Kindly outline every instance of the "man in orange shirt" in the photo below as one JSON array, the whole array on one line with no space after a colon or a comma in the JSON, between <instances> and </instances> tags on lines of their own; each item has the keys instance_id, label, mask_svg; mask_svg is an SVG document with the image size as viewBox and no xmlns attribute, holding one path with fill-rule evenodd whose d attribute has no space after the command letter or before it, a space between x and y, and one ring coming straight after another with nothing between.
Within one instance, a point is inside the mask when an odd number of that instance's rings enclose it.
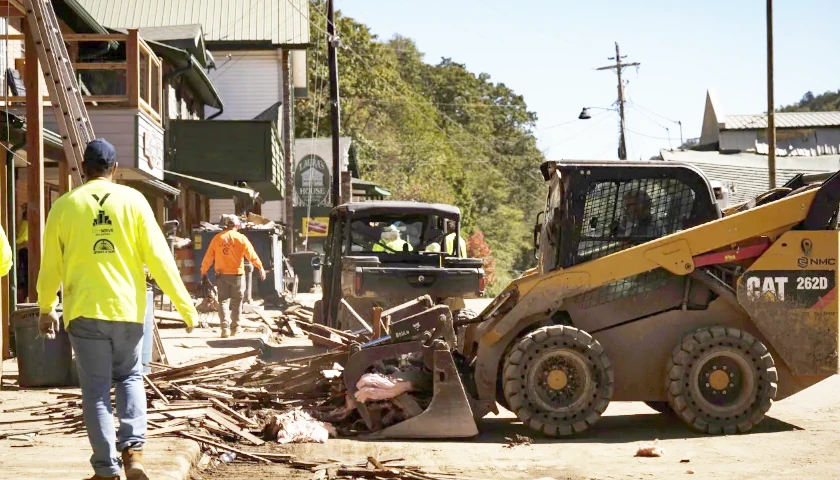
<instances>
[{"instance_id":1,"label":"man in orange shirt","mask_svg":"<svg viewBox=\"0 0 840 480\"><path fill-rule=\"evenodd\" d=\"M237 231L239 224L238 217L231 215L223 215L221 220L226 229L215 236L210 243L201 265L202 282L206 280L211 264L215 263L216 282L218 290L219 314L222 330L221 337L225 338L236 334L238 326L245 287L243 258L246 257L259 270L261 280L265 280L266 272L250 241L242 234ZM232 322L228 316L228 302L229 300Z\"/></svg>"}]
</instances>

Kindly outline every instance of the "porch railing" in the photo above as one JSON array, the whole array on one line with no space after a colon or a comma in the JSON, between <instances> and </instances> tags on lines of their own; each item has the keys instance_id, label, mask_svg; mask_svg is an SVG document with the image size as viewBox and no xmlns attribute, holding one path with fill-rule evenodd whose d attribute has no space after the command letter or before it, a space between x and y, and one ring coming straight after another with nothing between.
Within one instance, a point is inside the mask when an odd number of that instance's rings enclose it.
<instances>
[{"instance_id":1,"label":"porch railing","mask_svg":"<svg viewBox=\"0 0 840 480\"><path fill-rule=\"evenodd\" d=\"M160 59L143 39L139 37L137 30L129 30L127 34L63 34L71 57L76 59L73 64L85 102L95 108L135 108L143 111L159 124L161 123L162 98L162 68ZM79 59L79 43L91 43L117 42L119 46L116 50L103 53L93 58ZM0 96L0 104L18 105L27 101L25 96ZM15 60L15 67L23 77L23 58ZM23 35L9 35L9 40L23 40ZM45 95L42 100L49 106L50 98Z\"/></svg>"}]
</instances>

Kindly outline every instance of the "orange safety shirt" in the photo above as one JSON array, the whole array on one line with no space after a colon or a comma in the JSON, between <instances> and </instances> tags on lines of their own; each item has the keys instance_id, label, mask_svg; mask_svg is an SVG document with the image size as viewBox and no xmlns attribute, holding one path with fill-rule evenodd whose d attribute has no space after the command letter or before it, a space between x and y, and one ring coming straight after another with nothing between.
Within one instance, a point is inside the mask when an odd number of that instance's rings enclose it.
<instances>
[{"instance_id":1,"label":"orange safety shirt","mask_svg":"<svg viewBox=\"0 0 840 480\"><path fill-rule=\"evenodd\" d=\"M246 257L257 268L262 271L264 268L251 243L246 236L232 229L228 229L216 235L211 241L202 262L201 269L201 274L205 276L215 261L215 273L227 275L244 275L244 269L243 257Z\"/></svg>"}]
</instances>

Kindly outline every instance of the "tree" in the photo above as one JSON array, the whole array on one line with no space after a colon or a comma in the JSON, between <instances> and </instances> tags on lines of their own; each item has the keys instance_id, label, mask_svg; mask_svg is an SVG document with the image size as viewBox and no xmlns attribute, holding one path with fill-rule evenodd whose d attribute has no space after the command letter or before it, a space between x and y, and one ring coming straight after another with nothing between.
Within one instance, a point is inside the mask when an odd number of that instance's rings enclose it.
<instances>
[{"instance_id":1,"label":"tree","mask_svg":"<svg viewBox=\"0 0 840 480\"><path fill-rule=\"evenodd\" d=\"M475 74L451 58L443 58L435 64L425 63L423 54L411 39L397 35L387 41L381 41L363 24L336 12L336 25L343 47L339 51L339 78L341 98L341 134L352 138L356 149L359 171L362 176L389 189L395 199L448 203L458 206L462 212L462 228L466 231L480 230L492 252L495 272L529 269L533 262L529 234L534 217L544 202L544 183L537 169L545 159L537 147L534 132L537 116L527 108L524 98L502 83L494 83L488 73ZM296 102L295 130L297 138L321 137L330 135L326 45L323 35L309 54L309 96ZM324 1L320 0L312 5L312 20L325 30ZM496 281L503 282L508 276L495 274Z\"/></svg>"},{"instance_id":2,"label":"tree","mask_svg":"<svg viewBox=\"0 0 840 480\"><path fill-rule=\"evenodd\" d=\"M487 243L481 230L475 229L472 235L469 236L466 243L467 247L467 256L473 258L479 258L484 260L484 269L487 289L494 286L496 278L495 275L495 260L492 256L492 251Z\"/></svg>"}]
</instances>

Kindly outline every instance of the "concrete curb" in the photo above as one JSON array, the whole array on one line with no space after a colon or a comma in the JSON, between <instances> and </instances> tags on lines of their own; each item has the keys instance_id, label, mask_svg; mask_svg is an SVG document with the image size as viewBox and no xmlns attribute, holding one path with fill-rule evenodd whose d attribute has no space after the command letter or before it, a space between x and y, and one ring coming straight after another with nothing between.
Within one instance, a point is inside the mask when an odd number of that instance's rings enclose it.
<instances>
[{"instance_id":1,"label":"concrete curb","mask_svg":"<svg viewBox=\"0 0 840 480\"><path fill-rule=\"evenodd\" d=\"M189 480L193 466L198 462L201 454L201 450L199 444L193 440L179 439L177 451L172 452L172 457L168 458L166 463L175 465L167 465L170 471L162 472L155 472L151 468L149 473L151 477L163 480Z\"/></svg>"}]
</instances>

